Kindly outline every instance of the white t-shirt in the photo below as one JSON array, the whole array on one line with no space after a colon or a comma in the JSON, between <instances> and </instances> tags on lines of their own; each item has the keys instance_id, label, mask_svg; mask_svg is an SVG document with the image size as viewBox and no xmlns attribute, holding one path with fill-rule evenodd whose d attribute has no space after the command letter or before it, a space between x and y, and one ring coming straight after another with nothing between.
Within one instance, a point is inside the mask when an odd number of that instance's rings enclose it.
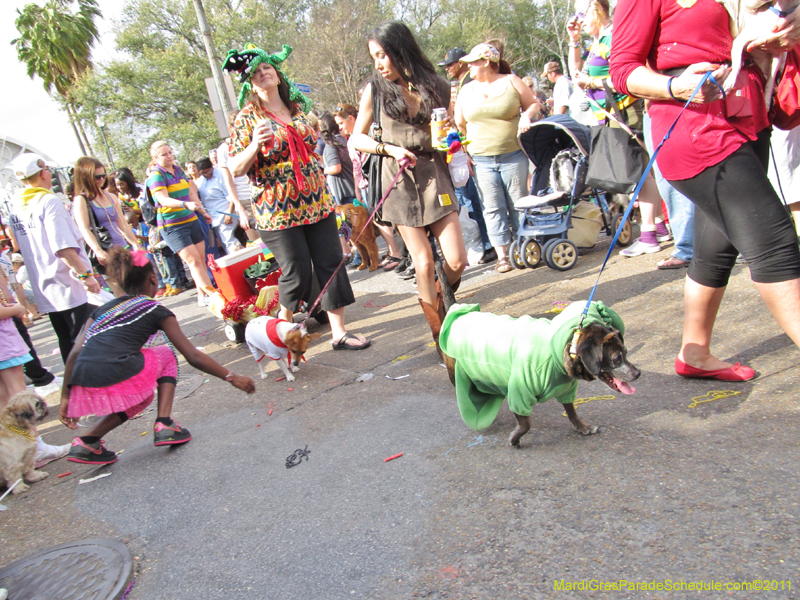
<instances>
[{"instance_id":1,"label":"white t-shirt","mask_svg":"<svg viewBox=\"0 0 800 600\"><path fill-rule=\"evenodd\" d=\"M234 184L236 189L236 193L239 200L246 208L250 206L251 202L251 192L249 179L246 174L241 176L234 176ZM228 169L229 153L229 143L224 140L217 150L217 166Z\"/></svg>"},{"instance_id":2,"label":"white t-shirt","mask_svg":"<svg viewBox=\"0 0 800 600\"><path fill-rule=\"evenodd\" d=\"M555 82L553 90L553 99L554 103L553 110L554 114L559 114L559 108L566 107L569 109L569 99L573 92L573 84L566 76L562 75Z\"/></svg>"},{"instance_id":3,"label":"white t-shirt","mask_svg":"<svg viewBox=\"0 0 800 600\"><path fill-rule=\"evenodd\" d=\"M14 197L11 207L10 223L24 259L39 312L46 313L65 311L87 303L88 297L83 283L70 276L70 268L55 253L60 250L74 248L88 271L93 270L85 252L82 237L74 221L59 198L52 193L42 194L30 200L27 209L23 207L22 197L18 194Z\"/></svg>"}]
</instances>

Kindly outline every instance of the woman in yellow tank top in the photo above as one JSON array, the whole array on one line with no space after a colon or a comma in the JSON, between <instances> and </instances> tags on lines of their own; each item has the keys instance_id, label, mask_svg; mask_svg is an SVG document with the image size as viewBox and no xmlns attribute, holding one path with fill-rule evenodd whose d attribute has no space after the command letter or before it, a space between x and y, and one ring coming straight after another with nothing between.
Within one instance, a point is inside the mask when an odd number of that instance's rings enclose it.
<instances>
[{"instance_id":1,"label":"woman in yellow tank top","mask_svg":"<svg viewBox=\"0 0 800 600\"><path fill-rule=\"evenodd\" d=\"M514 203L527 192L528 159L520 148L517 139L518 132L527 130L540 110L540 105L529 88L510 69L495 46L484 42L473 48L471 52L459 61L470 64L470 76L474 79L461 90L455 108L455 117L458 126L470 142L468 148L475 165L475 176L483 205L489 239L498 254L496 270L502 274L511 270L507 248L516 233L519 223Z\"/></svg>"}]
</instances>

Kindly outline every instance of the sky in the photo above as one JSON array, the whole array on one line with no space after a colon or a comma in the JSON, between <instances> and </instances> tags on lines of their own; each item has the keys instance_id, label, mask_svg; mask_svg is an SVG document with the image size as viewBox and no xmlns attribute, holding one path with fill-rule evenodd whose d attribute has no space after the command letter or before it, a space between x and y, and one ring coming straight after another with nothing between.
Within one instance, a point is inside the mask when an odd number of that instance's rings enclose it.
<instances>
[{"instance_id":1,"label":"sky","mask_svg":"<svg viewBox=\"0 0 800 600\"><path fill-rule=\"evenodd\" d=\"M0 0L0 62L3 66L4 91L0 92L0 138L9 137L28 144L46 154L62 166L73 164L81 155L80 148L65 112L61 111L57 102L49 97L38 77L32 80L27 75L25 66L18 61L15 48L9 43L19 35L14 25L17 15L17 9L21 9L33 0ZM99 0L98 4L104 17L98 24L102 39L94 46L92 58L95 63L108 62L114 55L114 38L111 30L114 20L120 17L126 0ZM34 3L44 4L44 0L38 0ZM94 149L101 153L101 146Z\"/></svg>"}]
</instances>

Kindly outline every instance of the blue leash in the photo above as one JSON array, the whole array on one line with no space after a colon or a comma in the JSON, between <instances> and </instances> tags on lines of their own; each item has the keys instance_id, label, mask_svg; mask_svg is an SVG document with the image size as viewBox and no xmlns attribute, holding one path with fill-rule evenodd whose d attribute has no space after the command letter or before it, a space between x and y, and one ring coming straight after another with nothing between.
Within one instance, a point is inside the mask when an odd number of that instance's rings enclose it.
<instances>
[{"instance_id":1,"label":"blue leash","mask_svg":"<svg viewBox=\"0 0 800 600\"><path fill-rule=\"evenodd\" d=\"M703 85L710 79L722 92L724 97L725 93L721 86L717 83L713 76L711 70L703 76L690 97L686 102L683 108L653 153L636 187L613 238L585 307L581 315L580 328L584 319L588 313L592 301L599 284L600 278L613 251L623 228L627 221L645 181L656 160L657 155L664 144L669 138L673 130L683 113L690 104Z\"/></svg>"}]
</instances>

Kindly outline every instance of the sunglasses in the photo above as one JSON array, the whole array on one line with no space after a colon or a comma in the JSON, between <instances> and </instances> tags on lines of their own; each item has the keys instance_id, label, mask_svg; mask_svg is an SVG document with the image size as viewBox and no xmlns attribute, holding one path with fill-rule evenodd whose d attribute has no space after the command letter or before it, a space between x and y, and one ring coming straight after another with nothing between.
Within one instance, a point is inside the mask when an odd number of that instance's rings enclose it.
<instances>
[{"instance_id":1,"label":"sunglasses","mask_svg":"<svg viewBox=\"0 0 800 600\"><path fill-rule=\"evenodd\" d=\"M585 17L585 13L581 12L577 12L574 16L574 19L577 21L583 21Z\"/></svg>"},{"instance_id":2,"label":"sunglasses","mask_svg":"<svg viewBox=\"0 0 800 600\"><path fill-rule=\"evenodd\" d=\"M108 174L104 173L102 174L95 174L94 177L95 180L100 181L106 178Z\"/></svg>"}]
</instances>

